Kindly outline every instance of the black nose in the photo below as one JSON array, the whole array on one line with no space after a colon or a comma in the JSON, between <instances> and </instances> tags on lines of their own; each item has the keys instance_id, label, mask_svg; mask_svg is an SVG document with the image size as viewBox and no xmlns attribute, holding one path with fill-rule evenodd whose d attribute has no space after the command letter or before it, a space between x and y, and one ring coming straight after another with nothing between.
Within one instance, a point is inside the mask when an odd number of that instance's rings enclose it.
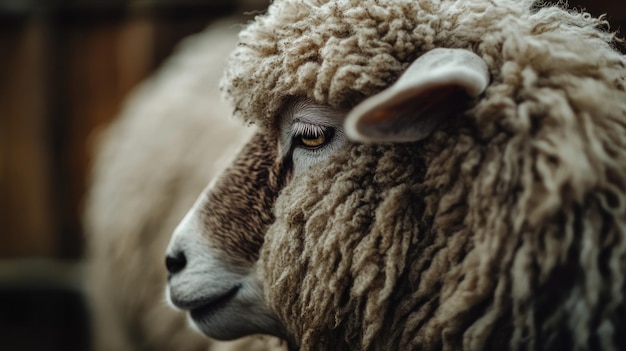
<instances>
[{"instance_id":1,"label":"black nose","mask_svg":"<svg viewBox=\"0 0 626 351\"><path fill-rule=\"evenodd\" d=\"M179 251L173 255L167 255L165 262L166 267L170 275L173 275L181 271L185 268L187 261L185 256L183 252Z\"/></svg>"}]
</instances>

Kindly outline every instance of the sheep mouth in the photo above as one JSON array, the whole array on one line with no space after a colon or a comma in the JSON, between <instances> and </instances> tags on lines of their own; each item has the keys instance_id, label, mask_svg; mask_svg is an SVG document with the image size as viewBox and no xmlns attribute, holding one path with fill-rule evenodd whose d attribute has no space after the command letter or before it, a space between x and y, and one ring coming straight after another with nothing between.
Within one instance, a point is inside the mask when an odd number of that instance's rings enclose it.
<instances>
[{"instance_id":1,"label":"sheep mouth","mask_svg":"<svg viewBox=\"0 0 626 351\"><path fill-rule=\"evenodd\" d=\"M212 316L219 310L224 307L227 303L235 297L241 288L241 285L237 285L232 288L222 295L209 297L195 302L193 308L189 309L189 313L193 320L198 321L205 321Z\"/></svg>"}]
</instances>

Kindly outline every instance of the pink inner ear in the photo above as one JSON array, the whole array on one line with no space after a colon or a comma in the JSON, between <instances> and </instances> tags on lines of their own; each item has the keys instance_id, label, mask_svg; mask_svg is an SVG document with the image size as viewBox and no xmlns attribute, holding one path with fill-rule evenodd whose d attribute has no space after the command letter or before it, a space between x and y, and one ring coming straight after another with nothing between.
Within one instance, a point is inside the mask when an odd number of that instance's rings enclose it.
<instances>
[{"instance_id":1,"label":"pink inner ear","mask_svg":"<svg viewBox=\"0 0 626 351\"><path fill-rule=\"evenodd\" d=\"M387 101L363 114L354 127L359 134L369 139L381 142L409 142L421 140L429 135L443 120L460 111L466 106L467 94L460 86L444 84L437 86L432 86L419 92L407 91L397 95Z\"/></svg>"},{"instance_id":2,"label":"pink inner ear","mask_svg":"<svg viewBox=\"0 0 626 351\"><path fill-rule=\"evenodd\" d=\"M344 123L346 134L353 140L365 142L411 142L426 138L443 120L453 117L467 106L467 99L478 96L483 93L489 82L488 68L482 58L467 49L436 48L424 54L411 64L395 84L387 89L370 97L354 108L348 115Z\"/></svg>"}]
</instances>

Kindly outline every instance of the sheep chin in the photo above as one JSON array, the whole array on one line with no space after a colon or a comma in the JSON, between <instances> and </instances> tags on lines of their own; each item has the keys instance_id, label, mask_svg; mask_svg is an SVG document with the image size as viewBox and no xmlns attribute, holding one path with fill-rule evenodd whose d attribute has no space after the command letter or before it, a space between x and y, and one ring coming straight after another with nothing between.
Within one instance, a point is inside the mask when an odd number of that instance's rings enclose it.
<instances>
[{"instance_id":1,"label":"sheep chin","mask_svg":"<svg viewBox=\"0 0 626 351\"><path fill-rule=\"evenodd\" d=\"M188 311L189 322L195 329L212 338L219 340L232 340L252 334L266 334L283 338L287 337L284 328L275 315L266 308L261 298L262 287L256 279L251 276L248 281L234 287L223 295L215 297L209 297L207 304L201 305Z\"/></svg>"}]
</instances>

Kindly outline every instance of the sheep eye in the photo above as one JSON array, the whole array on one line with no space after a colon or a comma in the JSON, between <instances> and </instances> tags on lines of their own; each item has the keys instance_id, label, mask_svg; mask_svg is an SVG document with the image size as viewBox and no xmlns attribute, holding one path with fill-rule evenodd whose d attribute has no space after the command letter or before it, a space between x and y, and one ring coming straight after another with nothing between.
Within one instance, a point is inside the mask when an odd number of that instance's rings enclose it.
<instances>
[{"instance_id":1,"label":"sheep eye","mask_svg":"<svg viewBox=\"0 0 626 351\"><path fill-rule=\"evenodd\" d=\"M303 146L309 147L313 148L318 147L324 144L326 140L326 138L324 134L320 134L320 135L316 137L314 136L311 137L307 136L300 136L300 141Z\"/></svg>"},{"instance_id":2,"label":"sheep eye","mask_svg":"<svg viewBox=\"0 0 626 351\"><path fill-rule=\"evenodd\" d=\"M334 133L334 129L327 127L311 125L299 125L298 128L295 128L294 139L296 146L302 147L308 149L316 149L321 147L329 143L332 138Z\"/></svg>"}]
</instances>

